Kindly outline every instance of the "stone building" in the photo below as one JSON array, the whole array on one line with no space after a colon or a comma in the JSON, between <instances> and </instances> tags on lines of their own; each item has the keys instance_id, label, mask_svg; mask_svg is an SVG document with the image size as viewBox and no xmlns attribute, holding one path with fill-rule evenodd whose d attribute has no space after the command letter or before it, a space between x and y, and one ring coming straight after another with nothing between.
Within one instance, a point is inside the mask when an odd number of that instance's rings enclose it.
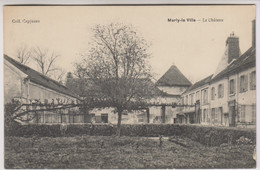
<instances>
[{"instance_id":1,"label":"stone building","mask_svg":"<svg viewBox=\"0 0 260 170\"><path fill-rule=\"evenodd\" d=\"M255 21L253 21L252 32L252 46L244 54L240 55L239 42L239 38L231 34L226 41L226 48L223 56L220 61L215 73L198 82L193 85L186 91L182 95L182 103L188 105L196 105L192 108L183 108L182 111L177 114L180 123L197 123L213 125L228 126L255 126L256 120L256 63L255 40ZM195 120L197 116L199 118Z\"/></svg>"},{"instance_id":2,"label":"stone building","mask_svg":"<svg viewBox=\"0 0 260 170\"><path fill-rule=\"evenodd\" d=\"M29 103L29 100L38 100L42 102L49 102L49 104L53 100L57 103L56 99L59 99L69 103L70 103L79 99L76 94L70 91L67 87L52 79L34 70L27 66L22 64L8 56L4 54L4 103L10 102L14 98L21 99L28 103Z\"/></svg>"},{"instance_id":3,"label":"stone building","mask_svg":"<svg viewBox=\"0 0 260 170\"><path fill-rule=\"evenodd\" d=\"M151 123L174 123L174 119L176 119L176 114L178 109L169 105L176 105L181 103L181 95L191 84L189 80L185 77L175 65L172 65L160 79L156 83L150 82L151 86L154 86L153 91L153 97L146 103L150 103L150 106L147 108L137 110L130 112L125 112L122 116L122 123L125 124ZM88 113L91 115L93 121L97 123L108 123L108 122L116 124L117 122L117 114L115 114L113 108L105 108L101 109L97 108L92 110ZM73 78L69 72L66 85L73 90L83 98L88 94L87 85L87 80L75 78Z\"/></svg>"},{"instance_id":4,"label":"stone building","mask_svg":"<svg viewBox=\"0 0 260 170\"><path fill-rule=\"evenodd\" d=\"M4 103L6 104L12 102L13 99L18 100L23 104L31 104L37 102L37 103L48 104L52 103L55 104L61 103L66 104L76 103L79 99L78 95L70 91L67 87L48 77L34 70L27 66L22 64L8 56L4 54ZM68 116L64 116L58 115L52 112L45 112L47 111L39 113L40 114L36 116L40 119L31 121L30 123L62 123L60 122L65 121Z\"/></svg>"}]
</instances>

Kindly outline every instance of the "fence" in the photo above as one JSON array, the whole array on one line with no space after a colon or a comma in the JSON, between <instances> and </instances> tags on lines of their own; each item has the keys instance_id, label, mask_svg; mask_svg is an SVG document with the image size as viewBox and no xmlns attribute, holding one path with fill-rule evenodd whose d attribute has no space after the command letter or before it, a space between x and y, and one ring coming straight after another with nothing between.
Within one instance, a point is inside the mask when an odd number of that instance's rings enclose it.
<instances>
[{"instance_id":1,"label":"fence","mask_svg":"<svg viewBox=\"0 0 260 170\"><path fill-rule=\"evenodd\" d=\"M53 124L70 123L68 124L83 123L90 123L90 120L89 115L83 114L59 114L51 112L46 112L48 111L42 113L38 113L37 115L37 119L36 117L35 123L40 124L49 124L47 123Z\"/></svg>"}]
</instances>

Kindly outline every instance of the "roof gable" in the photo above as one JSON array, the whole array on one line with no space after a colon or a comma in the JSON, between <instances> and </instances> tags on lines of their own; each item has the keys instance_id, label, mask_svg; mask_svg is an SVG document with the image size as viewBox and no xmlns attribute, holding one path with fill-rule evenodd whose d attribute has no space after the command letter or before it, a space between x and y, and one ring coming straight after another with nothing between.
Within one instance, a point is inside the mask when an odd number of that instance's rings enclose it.
<instances>
[{"instance_id":1,"label":"roof gable","mask_svg":"<svg viewBox=\"0 0 260 170\"><path fill-rule=\"evenodd\" d=\"M255 66L256 57L255 48L251 47L243 54L228 65L227 68L222 71L213 78L212 81L218 80L224 77L230 75L228 74L232 74L232 72L240 70L238 71L240 71L246 68Z\"/></svg>"},{"instance_id":2,"label":"roof gable","mask_svg":"<svg viewBox=\"0 0 260 170\"><path fill-rule=\"evenodd\" d=\"M70 91L67 87L52 79L36 71L25 65L20 63L17 61L6 55L4 55L4 59L10 63L25 74L27 75L30 80L31 81L38 84L43 86L45 87L53 90L70 96L73 97L77 98L77 95Z\"/></svg>"},{"instance_id":3,"label":"roof gable","mask_svg":"<svg viewBox=\"0 0 260 170\"><path fill-rule=\"evenodd\" d=\"M213 75L213 74L197 82L187 89L184 93L186 93L193 90L203 86L204 85L210 83L211 79Z\"/></svg>"},{"instance_id":4,"label":"roof gable","mask_svg":"<svg viewBox=\"0 0 260 170\"><path fill-rule=\"evenodd\" d=\"M157 86L190 86L191 84L191 83L180 71L175 65L172 65L167 71L156 83Z\"/></svg>"},{"instance_id":5,"label":"roof gable","mask_svg":"<svg viewBox=\"0 0 260 170\"><path fill-rule=\"evenodd\" d=\"M194 84L184 92L184 94L191 91L208 83L213 83L214 81L218 81L218 80L231 74L237 71L240 71L247 68L255 66L256 57L255 48L251 47L243 54L236 59L231 62L226 68L213 77L213 74L199 81Z\"/></svg>"}]
</instances>

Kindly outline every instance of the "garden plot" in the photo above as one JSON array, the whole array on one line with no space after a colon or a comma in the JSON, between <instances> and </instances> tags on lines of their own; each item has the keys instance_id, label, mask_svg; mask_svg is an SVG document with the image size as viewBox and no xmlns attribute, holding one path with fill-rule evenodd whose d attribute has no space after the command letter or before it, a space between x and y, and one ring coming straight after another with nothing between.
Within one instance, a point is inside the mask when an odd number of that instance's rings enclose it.
<instances>
[{"instance_id":1,"label":"garden plot","mask_svg":"<svg viewBox=\"0 0 260 170\"><path fill-rule=\"evenodd\" d=\"M179 137L162 137L161 144L160 143L159 137L126 137L104 136L86 136L66 137L58 137L54 138L50 137L34 137L30 138L18 137L5 137L5 168L11 169L16 168L36 169L41 168L76 168L86 169L93 168L97 169L102 168L121 168L127 168L131 169L142 168L151 168L155 169L162 168L254 168L256 164L252 156L254 148L254 144L246 144L232 145L226 144L216 147L209 147L202 145L187 138Z\"/></svg>"}]
</instances>

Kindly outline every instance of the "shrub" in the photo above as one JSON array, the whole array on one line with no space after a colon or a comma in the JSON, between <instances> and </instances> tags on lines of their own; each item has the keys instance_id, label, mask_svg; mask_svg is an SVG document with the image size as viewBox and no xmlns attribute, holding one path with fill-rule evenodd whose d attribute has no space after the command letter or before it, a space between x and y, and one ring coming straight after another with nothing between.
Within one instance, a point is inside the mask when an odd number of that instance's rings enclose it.
<instances>
[{"instance_id":1,"label":"shrub","mask_svg":"<svg viewBox=\"0 0 260 170\"><path fill-rule=\"evenodd\" d=\"M240 138L236 140L236 143L239 145L243 145L252 144L253 143L251 139L246 138L243 136L240 137Z\"/></svg>"},{"instance_id":2,"label":"shrub","mask_svg":"<svg viewBox=\"0 0 260 170\"><path fill-rule=\"evenodd\" d=\"M241 129L225 127L210 127L195 125L187 125L165 124L137 124L133 125L127 124L123 124L121 127L121 136L139 136L148 137L169 136L181 136L189 138L193 140L201 143L208 146L219 146L224 143L235 144L239 141L241 143L244 139L240 139L242 136L247 139L251 140L253 144L256 142L256 134L255 130L247 129ZM33 136L44 137L57 137L62 136L60 129L60 125L19 125L16 129L5 134L8 136L14 136L29 137ZM77 136L86 135L107 136L116 135L116 126L112 127L107 124L96 124L91 128L90 124L85 124L83 125L68 125L66 130L65 136Z\"/></svg>"},{"instance_id":3,"label":"shrub","mask_svg":"<svg viewBox=\"0 0 260 170\"><path fill-rule=\"evenodd\" d=\"M16 129L20 127L19 125L20 124L15 121L14 121L12 117L15 111L15 109L21 104L17 101L13 100L12 102L8 103L7 102L4 106L4 131L5 135L8 135L14 133L12 132L16 130Z\"/></svg>"}]
</instances>

